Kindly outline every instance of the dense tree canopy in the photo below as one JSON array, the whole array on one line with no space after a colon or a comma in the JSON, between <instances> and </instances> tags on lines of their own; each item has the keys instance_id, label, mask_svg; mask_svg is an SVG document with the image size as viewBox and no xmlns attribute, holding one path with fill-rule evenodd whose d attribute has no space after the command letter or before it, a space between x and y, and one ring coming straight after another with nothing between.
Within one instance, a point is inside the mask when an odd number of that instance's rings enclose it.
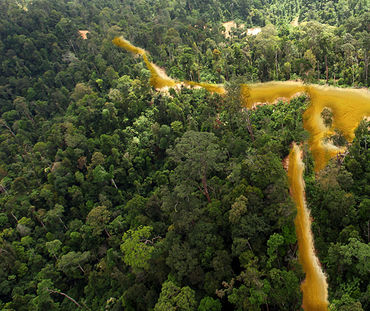
<instances>
[{"instance_id":1,"label":"dense tree canopy","mask_svg":"<svg viewBox=\"0 0 370 311\"><path fill-rule=\"evenodd\" d=\"M369 1L244 0L224 1L79 0L67 2L60 0L1 0L0 8L0 310L7 310L235 310L299 310L301 303L300 283L304 276L298 260L293 220L295 213L282 163L292 142L304 142L308 137L302 126L302 113L310 102L305 96L250 111L242 110L235 95L238 82L299 79L308 82L341 86L365 87L369 85L368 64L369 54ZM347 154L334 160L322 171L315 175L310 150L304 145L306 192L312 216L317 254L328 277L331 310L369 310L369 177L369 122L362 121ZM173 78L226 84L228 95L223 97L198 89L169 90L167 94L157 93L148 83L149 72L143 62L113 46L111 38L122 35L148 51L154 62L166 68ZM226 39L223 23L231 20L237 24ZM245 30L254 27L262 27L257 35L247 37ZM338 132L331 139L339 144L346 143ZM78 30L88 30L87 39L81 37Z\"/></svg>"}]
</instances>

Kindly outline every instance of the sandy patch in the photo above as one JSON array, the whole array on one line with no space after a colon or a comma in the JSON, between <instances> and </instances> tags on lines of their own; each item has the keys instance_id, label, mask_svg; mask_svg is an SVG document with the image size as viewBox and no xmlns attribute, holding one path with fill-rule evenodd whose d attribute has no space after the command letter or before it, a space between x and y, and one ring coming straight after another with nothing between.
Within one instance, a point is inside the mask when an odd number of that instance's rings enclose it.
<instances>
[{"instance_id":1,"label":"sandy patch","mask_svg":"<svg viewBox=\"0 0 370 311\"><path fill-rule=\"evenodd\" d=\"M80 30L78 31L83 40L89 39L87 37L87 34L90 32L87 30Z\"/></svg>"},{"instance_id":2,"label":"sandy patch","mask_svg":"<svg viewBox=\"0 0 370 311\"><path fill-rule=\"evenodd\" d=\"M290 24L294 27L300 26L299 25L299 21L298 23L299 17L297 16L298 17L294 18Z\"/></svg>"},{"instance_id":3,"label":"sandy patch","mask_svg":"<svg viewBox=\"0 0 370 311\"><path fill-rule=\"evenodd\" d=\"M251 28L247 29L247 35L251 36L256 35L261 32L261 28L259 27L255 27L257 28Z\"/></svg>"},{"instance_id":4,"label":"sandy patch","mask_svg":"<svg viewBox=\"0 0 370 311\"><path fill-rule=\"evenodd\" d=\"M225 30L224 34L225 38L229 38L231 37L230 34L232 28L237 28L237 24L233 21L228 21L230 22L226 22L221 25L225 28Z\"/></svg>"}]
</instances>

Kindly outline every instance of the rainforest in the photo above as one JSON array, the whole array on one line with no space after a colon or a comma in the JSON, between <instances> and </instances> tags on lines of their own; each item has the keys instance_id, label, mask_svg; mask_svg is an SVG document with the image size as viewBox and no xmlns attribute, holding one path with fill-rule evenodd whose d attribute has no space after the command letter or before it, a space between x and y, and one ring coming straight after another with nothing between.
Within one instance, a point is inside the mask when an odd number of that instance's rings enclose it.
<instances>
[{"instance_id":1,"label":"rainforest","mask_svg":"<svg viewBox=\"0 0 370 311\"><path fill-rule=\"evenodd\" d=\"M369 309L370 245L369 130L370 104L368 68L369 38L368 22L370 15L368 1L263 0L205 1L123 1L2 0L0 7L0 310L241 310L301 310L360 311Z\"/></svg>"}]
</instances>

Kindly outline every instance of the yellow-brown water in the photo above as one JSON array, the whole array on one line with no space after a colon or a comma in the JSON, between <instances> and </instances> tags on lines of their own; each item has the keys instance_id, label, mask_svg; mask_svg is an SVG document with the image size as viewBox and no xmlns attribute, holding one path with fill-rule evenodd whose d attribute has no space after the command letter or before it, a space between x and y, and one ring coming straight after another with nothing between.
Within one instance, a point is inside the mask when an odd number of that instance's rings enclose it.
<instances>
[{"instance_id":1,"label":"yellow-brown water","mask_svg":"<svg viewBox=\"0 0 370 311\"><path fill-rule=\"evenodd\" d=\"M240 85L240 99L242 105L250 109L259 103L273 104L280 98L289 99L303 93L307 94L310 98L310 104L303 116L303 126L311 134L308 142L314 159L315 170L318 171L325 167L328 161L339 153L343 152L345 148L339 148L324 140L333 133L335 129L339 130L350 143L353 139L356 127L363 118L370 115L370 94L367 90L344 89L304 84L300 82L272 82ZM305 311L323 311L328 309L326 278L320 267L319 262L315 254L311 227L311 223L305 201L303 174L303 164L300 158L299 148L294 144L289 156L288 175L291 195L297 206L297 215L295 223L299 249L299 259L307 276L300 286L303 293L303 307ZM190 81L177 81L167 76L164 71L149 61L146 51L136 47L123 38L114 38L113 43L137 55L141 55L151 73L150 84L155 88L159 90L183 85L204 88L209 91L223 95L227 92L222 85L209 84ZM334 116L331 128L326 127L321 116L323 108L329 108Z\"/></svg>"},{"instance_id":2,"label":"yellow-brown water","mask_svg":"<svg viewBox=\"0 0 370 311\"><path fill-rule=\"evenodd\" d=\"M334 133L334 129L340 130L350 143L354 137L354 131L362 119L366 116L370 115L370 97L369 92L364 90L344 89L329 87L325 87L314 85L306 85L300 82L286 81L288 82L273 82L250 84L243 84L240 88L240 96L242 105L248 108L253 108L255 104L262 103L266 103L273 104L277 99L282 98L289 99L304 92L310 97L310 105L303 115L304 127L310 134L309 144L315 163L315 170L318 171L325 167L328 161L339 153L345 152L343 148L338 148L324 139ZM169 88L179 88L180 86L201 87L209 91L222 95L226 94L225 88L221 85L200 82L186 81L177 81L167 76L164 70L149 61L146 51L133 45L128 41L121 37L113 39L114 44L136 55L141 55L145 63L151 74L150 80L150 84L158 90L166 90ZM326 127L321 117L321 113L324 108L330 108L333 115L333 121L331 129Z\"/></svg>"},{"instance_id":3,"label":"yellow-brown water","mask_svg":"<svg viewBox=\"0 0 370 311\"><path fill-rule=\"evenodd\" d=\"M153 63L150 62L146 54L143 54L143 58L151 74L150 79L150 83L154 88L158 89L175 87L179 82L176 81L172 79L166 75L165 71L160 68Z\"/></svg>"},{"instance_id":4,"label":"yellow-brown water","mask_svg":"<svg viewBox=\"0 0 370 311\"><path fill-rule=\"evenodd\" d=\"M226 94L226 92L225 88L221 85L208 83L200 82L186 81L185 79L184 83L185 85L190 86L200 87L205 89L210 92L216 93L220 95L222 95Z\"/></svg>"},{"instance_id":5,"label":"yellow-brown water","mask_svg":"<svg viewBox=\"0 0 370 311\"><path fill-rule=\"evenodd\" d=\"M122 37L115 37L112 42L116 45L134 54L142 55L146 54L145 50L140 48L133 45Z\"/></svg>"},{"instance_id":6,"label":"yellow-brown water","mask_svg":"<svg viewBox=\"0 0 370 311\"><path fill-rule=\"evenodd\" d=\"M186 81L177 81L167 76L164 70L159 67L153 63L149 61L146 51L133 45L128 41L121 37L115 37L112 42L116 45L136 55L141 55L145 63L151 74L149 83L155 88L159 90L166 90L170 88L180 87L181 85L185 86L194 87L201 87L211 92L217 93L221 95L225 94L226 92L223 86L221 85L212 84L200 82Z\"/></svg>"},{"instance_id":7,"label":"yellow-brown water","mask_svg":"<svg viewBox=\"0 0 370 311\"><path fill-rule=\"evenodd\" d=\"M339 148L329 143L324 143L324 138L334 133L335 129L339 130L350 143L353 139L355 130L363 118L370 115L370 95L369 91L363 90L348 89L332 88L319 86L309 85L306 91L310 97L310 105L303 115L304 127L310 134L309 145L315 161L315 170L318 171L325 167L328 161L339 153L344 152L345 148ZM333 116L332 128L326 128L320 115L324 108L329 108Z\"/></svg>"},{"instance_id":8,"label":"yellow-brown water","mask_svg":"<svg viewBox=\"0 0 370 311\"><path fill-rule=\"evenodd\" d=\"M272 104L279 98L283 98L290 99L298 94L305 93L310 97L310 104L303 116L303 122L304 128L309 132L310 137L308 142L315 162L315 171L318 171L325 167L329 160L338 154L344 152L345 148L339 148L328 142L325 142L325 138L333 134L335 129L339 130L350 143L354 137L354 132L361 120L365 117L370 115L370 94L367 90L345 89L330 87L326 87L315 85L308 85L298 82L289 82L271 82L246 85L241 85L241 100L243 105L248 108L253 108L256 103L265 103ZM333 120L331 128L326 127L320 114L324 108L329 108L333 116Z\"/></svg>"},{"instance_id":9,"label":"yellow-brown water","mask_svg":"<svg viewBox=\"0 0 370 311\"><path fill-rule=\"evenodd\" d=\"M240 87L240 94L242 105L250 109L254 107L254 104L259 103L266 103L273 104L277 99L282 98L289 99L293 97L298 93L305 92L306 88L305 85L299 82L293 82L289 81L287 82L273 82L250 84L242 84Z\"/></svg>"},{"instance_id":10,"label":"yellow-brown water","mask_svg":"<svg viewBox=\"0 0 370 311\"><path fill-rule=\"evenodd\" d=\"M289 155L288 175L291 195L296 205L297 211L297 215L295 219L295 224L299 253L299 259L305 273L306 277L300 286L303 293L303 297L302 306L305 311L324 311L328 310L328 295L326 277L322 271L314 250L313 237L311 230L310 214L306 207L304 185L303 175L304 165L301 159L299 147L294 143Z\"/></svg>"}]
</instances>

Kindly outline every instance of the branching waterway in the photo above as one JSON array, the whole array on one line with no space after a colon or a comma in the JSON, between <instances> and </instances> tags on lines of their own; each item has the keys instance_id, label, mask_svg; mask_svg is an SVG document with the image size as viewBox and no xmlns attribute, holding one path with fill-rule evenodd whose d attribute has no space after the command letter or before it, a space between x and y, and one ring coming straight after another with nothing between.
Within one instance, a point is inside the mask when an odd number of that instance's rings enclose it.
<instances>
[{"instance_id":1,"label":"branching waterway","mask_svg":"<svg viewBox=\"0 0 370 311\"><path fill-rule=\"evenodd\" d=\"M283 98L289 100L295 96L304 93L308 95L311 103L303 115L303 125L310 135L308 142L314 159L315 171L319 171L325 167L330 159L345 151L345 148L340 148L325 140L337 130L341 132L348 142L353 141L355 130L362 119L370 115L370 94L368 90L350 89L345 89L304 84L300 82L272 82L252 84L241 84L240 89L240 99L243 106L252 110L260 104L274 104L278 99ZM305 279L301 285L303 296L302 308L306 311L321 311L328 310L328 295L326 277L322 270L318 259L315 254L309 211L306 207L303 176L304 166L301 159L301 153L299 147L294 142L289 157L288 174L291 195L297 207L297 216L295 220L295 224L299 250L299 259L306 275ZM201 87L209 91L222 95L226 94L226 89L221 85L188 81L177 81L167 76L165 71L149 61L146 51L133 45L122 37L113 39L114 44L136 55L141 55L151 74L150 84L159 91L167 92L169 88L190 87ZM330 110L333 118L331 127L326 126L321 116L322 111L326 108Z\"/></svg>"}]
</instances>

